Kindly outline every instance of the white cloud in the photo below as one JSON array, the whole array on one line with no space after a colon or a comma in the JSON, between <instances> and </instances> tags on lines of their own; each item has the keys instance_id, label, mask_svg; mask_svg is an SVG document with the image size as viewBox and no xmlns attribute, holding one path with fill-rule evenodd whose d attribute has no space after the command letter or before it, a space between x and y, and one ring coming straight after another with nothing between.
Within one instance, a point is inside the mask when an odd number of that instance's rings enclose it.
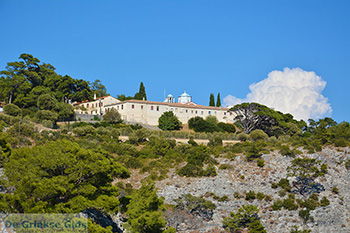
<instances>
[{"instance_id":1,"label":"white cloud","mask_svg":"<svg viewBox=\"0 0 350 233\"><path fill-rule=\"evenodd\" d=\"M283 71L276 70L269 73L267 78L257 83L254 83L249 86L250 92L244 99L240 99L231 95L229 95L224 98L224 102L226 106L230 106L244 102L256 102L267 106L279 111L286 113L290 113L297 119L307 120L311 118L314 119L318 119L330 114L331 114L332 110L327 98L322 95L322 93L327 83L319 76L312 72L305 71L299 68L284 68Z\"/></svg>"}]
</instances>

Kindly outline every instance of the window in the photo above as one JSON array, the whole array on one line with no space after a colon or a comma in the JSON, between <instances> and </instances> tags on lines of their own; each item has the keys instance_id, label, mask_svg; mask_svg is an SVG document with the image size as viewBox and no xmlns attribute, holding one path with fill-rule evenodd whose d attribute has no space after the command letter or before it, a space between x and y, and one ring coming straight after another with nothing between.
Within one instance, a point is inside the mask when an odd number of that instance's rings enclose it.
<instances>
[{"instance_id":1,"label":"window","mask_svg":"<svg viewBox=\"0 0 350 233\"><path fill-rule=\"evenodd\" d=\"M131 105L131 107L133 110L135 106L133 105Z\"/></svg>"},{"instance_id":2,"label":"window","mask_svg":"<svg viewBox=\"0 0 350 233\"><path fill-rule=\"evenodd\" d=\"M141 105L141 109L143 109L143 105Z\"/></svg>"},{"instance_id":3,"label":"window","mask_svg":"<svg viewBox=\"0 0 350 233\"><path fill-rule=\"evenodd\" d=\"M157 111L159 111L159 106L156 107Z\"/></svg>"},{"instance_id":4,"label":"window","mask_svg":"<svg viewBox=\"0 0 350 233\"><path fill-rule=\"evenodd\" d=\"M208 114L211 115L211 111L208 111Z\"/></svg>"},{"instance_id":5,"label":"window","mask_svg":"<svg viewBox=\"0 0 350 233\"><path fill-rule=\"evenodd\" d=\"M123 110L123 105L121 105L121 109Z\"/></svg>"},{"instance_id":6,"label":"window","mask_svg":"<svg viewBox=\"0 0 350 233\"><path fill-rule=\"evenodd\" d=\"M89 104L87 104L87 109L89 106Z\"/></svg>"},{"instance_id":7,"label":"window","mask_svg":"<svg viewBox=\"0 0 350 233\"><path fill-rule=\"evenodd\" d=\"M203 113L205 112L201 111L201 115L203 115Z\"/></svg>"},{"instance_id":8,"label":"window","mask_svg":"<svg viewBox=\"0 0 350 233\"><path fill-rule=\"evenodd\" d=\"M196 114L199 112L196 110L195 113Z\"/></svg>"},{"instance_id":9,"label":"window","mask_svg":"<svg viewBox=\"0 0 350 233\"><path fill-rule=\"evenodd\" d=\"M154 110L154 106L151 106L151 110Z\"/></svg>"},{"instance_id":10,"label":"window","mask_svg":"<svg viewBox=\"0 0 350 233\"><path fill-rule=\"evenodd\" d=\"M226 115L226 112L224 112L224 115Z\"/></svg>"},{"instance_id":11,"label":"window","mask_svg":"<svg viewBox=\"0 0 350 233\"><path fill-rule=\"evenodd\" d=\"M188 110L186 110L186 113L188 113Z\"/></svg>"}]
</instances>

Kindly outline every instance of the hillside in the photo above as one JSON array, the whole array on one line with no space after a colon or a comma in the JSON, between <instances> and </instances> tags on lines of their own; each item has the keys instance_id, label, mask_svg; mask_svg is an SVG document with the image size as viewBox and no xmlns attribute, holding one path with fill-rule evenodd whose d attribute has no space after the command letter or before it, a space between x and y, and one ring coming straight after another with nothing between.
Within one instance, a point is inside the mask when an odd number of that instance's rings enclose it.
<instances>
[{"instance_id":1,"label":"hillside","mask_svg":"<svg viewBox=\"0 0 350 233\"><path fill-rule=\"evenodd\" d=\"M10 63L8 69L2 73L0 84L7 88L0 91L0 100L5 102L4 113L0 113L0 213L80 213L88 217L89 232L173 233L178 232L276 232L307 233L350 232L350 124L327 118L307 122L295 120L291 114L284 114L257 103L244 103L229 109L237 114L235 125L221 122L214 117L194 117L189 120L188 125L191 130L178 130L182 126L170 127L174 121L178 123L178 119L172 114L164 119L163 130L128 124L122 121L116 110L104 115L102 120L91 122L72 122L73 109L64 97L75 99L90 98L94 90L105 91L104 87L96 88L87 82L56 74L52 65L40 64L39 60L28 54L21 54L22 62ZM62 81L58 88L56 81Z\"/></svg>"}]
</instances>

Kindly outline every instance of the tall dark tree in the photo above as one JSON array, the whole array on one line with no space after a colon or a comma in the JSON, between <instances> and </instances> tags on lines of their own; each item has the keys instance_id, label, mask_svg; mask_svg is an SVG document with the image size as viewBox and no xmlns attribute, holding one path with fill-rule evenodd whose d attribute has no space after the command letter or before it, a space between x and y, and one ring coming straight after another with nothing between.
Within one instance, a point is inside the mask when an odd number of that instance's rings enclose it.
<instances>
[{"instance_id":1,"label":"tall dark tree","mask_svg":"<svg viewBox=\"0 0 350 233\"><path fill-rule=\"evenodd\" d=\"M107 93L107 89L106 89L105 85L102 84L101 80L97 80L99 79L96 80L90 84L91 90L95 93L97 97L100 97L108 95Z\"/></svg>"},{"instance_id":2,"label":"tall dark tree","mask_svg":"<svg viewBox=\"0 0 350 233\"><path fill-rule=\"evenodd\" d=\"M217 98L216 107L221 107L221 98L220 93L218 93Z\"/></svg>"},{"instance_id":3,"label":"tall dark tree","mask_svg":"<svg viewBox=\"0 0 350 233\"><path fill-rule=\"evenodd\" d=\"M211 93L210 96L209 106L215 106L215 99L214 94Z\"/></svg>"},{"instance_id":4,"label":"tall dark tree","mask_svg":"<svg viewBox=\"0 0 350 233\"><path fill-rule=\"evenodd\" d=\"M138 100L147 100L147 97L145 89L143 82L140 83L139 91L135 94L134 98Z\"/></svg>"}]
</instances>

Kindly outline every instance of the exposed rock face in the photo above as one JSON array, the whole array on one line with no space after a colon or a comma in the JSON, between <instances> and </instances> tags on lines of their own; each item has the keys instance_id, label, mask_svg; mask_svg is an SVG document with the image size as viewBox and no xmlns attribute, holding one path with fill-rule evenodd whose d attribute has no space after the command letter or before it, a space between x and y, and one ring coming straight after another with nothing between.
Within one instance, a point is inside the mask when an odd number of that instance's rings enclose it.
<instances>
[{"instance_id":1,"label":"exposed rock face","mask_svg":"<svg viewBox=\"0 0 350 233\"><path fill-rule=\"evenodd\" d=\"M102 227L106 227L111 226L112 228L112 232L122 233L124 232L123 230L118 223L118 221L114 221L111 216L107 215L108 214L103 213L96 209L91 208L83 211L82 214L86 216L86 217L90 219L94 222L102 226Z\"/></svg>"},{"instance_id":2,"label":"exposed rock face","mask_svg":"<svg viewBox=\"0 0 350 233\"><path fill-rule=\"evenodd\" d=\"M257 167L254 162L246 162L242 156L238 156L233 162L227 159L219 159L221 164L230 164L233 168L225 170L217 170L219 174L215 177L191 178L181 177L173 173L168 178L157 183L158 190L158 195L164 197L166 203L175 204L174 200L185 194L191 194L195 196L204 196L207 192L211 192L220 197L225 195L230 198L226 201L219 201L209 196L207 199L215 203L217 207L214 211L213 218L210 222L195 216L189 216L179 213L167 213L167 218L170 225L176 228L178 232L219 232L223 230L222 225L222 218L229 216L230 212L237 211L240 206L247 204L252 204L258 206L260 210L259 215L263 224L268 232L290 233L292 226L296 225L302 228L306 228L311 229L313 233L322 233L337 232L341 233L350 232L350 171L345 168L343 161L350 158L350 148L339 150L326 147L323 151L313 154L302 155L311 158L316 158L328 164L328 172L325 176L317 178L316 181L324 186L325 190L319 194L320 198L325 196L330 200L330 205L325 207L319 207L310 212L315 221L305 224L302 219L298 216L298 210L291 211L283 209L279 211L272 211L271 206L273 201L269 202L264 200L260 201L256 199L250 202L242 198L235 198L233 193L238 192L244 196L244 193L251 190L269 195L275 200L281 198L278 194L278 190L271 188L271 182L277 182L282 178L286 178L287 174L287 168L293 158L282 156L276 153L267 154L263 156L266 165L262 168ZM332 188L335 186L339 188L339 194L332 193ZM296 198L302 198L301 194Z\"/></svg>"}]
</instances>

